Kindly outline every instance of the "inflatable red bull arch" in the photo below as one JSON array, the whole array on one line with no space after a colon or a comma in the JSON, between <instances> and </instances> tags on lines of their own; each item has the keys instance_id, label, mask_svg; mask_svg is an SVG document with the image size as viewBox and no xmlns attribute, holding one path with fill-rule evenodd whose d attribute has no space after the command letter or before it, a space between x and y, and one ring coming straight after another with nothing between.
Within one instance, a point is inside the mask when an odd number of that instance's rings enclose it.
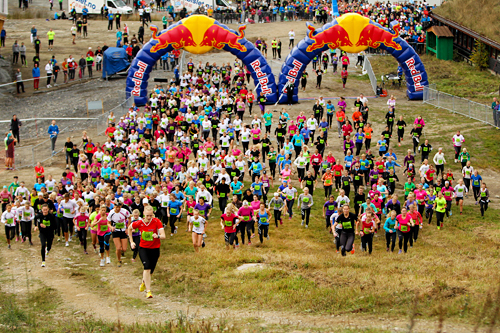
<instances>
[{"instance_id":1,"label":"inflatable red bull arch","mask_svg":"<svg viewBox=\"0 0 500 333\"><path fill-rule=\"evenodd\" d=\"M268 104L275 104L277 100L277 89L274 76L270 67L262 54L252 43L245 39L244 34L245 26L240 26L237 32L233 30L215 20L203 15L193 15L174 24L159 33L157 27L151 26L153 33L152 38L139 52L130 67L126 84L126 98L133 96L136 105L145 105L148 100L148 80L154 64L166 53L176 49L183 49L191 53L200 54L208 52L214 48L230 52L241 60L251 73L257 90L257 97L262 93L266 96Z\"/></svg>"},{"instance_id":2,"label":"inflatable red bull arch","mask_svg":"<svg viewBox=\"0 0 500 333\"><path fill-rule=\"evenodd\" d=\"M356 53L365 50L369 47L385 50L397 60L403 69L406 78L408 99L420 101L423 97L423 87L429 84L424 66L418 55L410 45L398 36L399 26L393 26L394 31L385 28L369 19L358 14L350 13L341 16L319 29L315 29L312 25L307 24L309 31L307 37L300 41L287 57L282 67L279 82L280 103L286 103L287 95L283 94L285 87L289 82L295 84L293 101L297 103L299 86L298 81L306 67L315 56L328 49L340 49L349 53Z\"/></svg>"}]
</instances>

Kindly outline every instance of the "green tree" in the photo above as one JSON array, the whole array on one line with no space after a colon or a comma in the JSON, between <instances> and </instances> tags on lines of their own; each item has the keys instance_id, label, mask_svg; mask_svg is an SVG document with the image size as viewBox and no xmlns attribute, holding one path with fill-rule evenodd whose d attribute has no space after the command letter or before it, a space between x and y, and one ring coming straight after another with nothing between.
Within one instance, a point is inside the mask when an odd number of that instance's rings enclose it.
<instances>
[{"instance_id":1,"label":"green tree","mask_svg":"<svg viewBox=\"0 0 500 333\"><path fill-rule=\"evenodd\" d=\"M488 52L486 44L485 44L479 40L475 40L475 46L473 52L471 56L471 60L481 71L485 69L489 68L489 52Z\"/></svg>"}]
</instances>

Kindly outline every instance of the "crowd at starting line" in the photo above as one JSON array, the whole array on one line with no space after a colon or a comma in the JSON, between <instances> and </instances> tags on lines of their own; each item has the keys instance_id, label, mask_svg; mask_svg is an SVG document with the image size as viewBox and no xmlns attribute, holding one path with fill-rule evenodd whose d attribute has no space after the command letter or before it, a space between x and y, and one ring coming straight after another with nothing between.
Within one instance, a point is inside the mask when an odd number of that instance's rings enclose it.
<instances>
[{"instance_id":1,"label":"crowd at starting line","mask_svg":"<svg viewBox=\"0 0 500 333\"><path fill-rule=\"evenodd\" d=\"M84 253L88 254L87 237L89 232L93 250L100 255L100 267L111 263L111 238L114 245L117 266L121 266L129 243L132 263L139 256L144 266L143 281L139 289L151 297L150 284L160 253L160 240L166 238L165 227L174 238L180 227L191 233L194 250L199 253L205 245L209 221L220 226L227 250L270 239L270 228L288 224L296 211L300 212L301 225L308 229L312 209L322 214L325 228L333 235L337 253L354 253L355 235L361 238L361 250L371 254L374 236L385 234L387 252L393 252L397 243L401 254L414 245L425 223L435 223L441 231L446 217L451 217L453 201L459 207L455 213L462 214L464 199L473 197L483 216L488 207L489 192L478 171L471 164L471 157L465 146L466 139L459 131L449 139L455 152L448 153L449 147L433 147L424 134L426 123L422 117L408 120L397 114L396 100L392 95L387 102L387 112L383 121L387 125L381 133L375 133L370 123L370 104L362 94L355 101L317 99L312 109L291 117L287 110L271 111L264 95L257 96L247 86L251 76L237 60L232 64L196 64L189 60L186 70L165 86L156 85L145 108L133 106L125 116L118 119L110 114L105 143L94 142L84 131L80 143L67 138L65 145L66 171L61 175L47 175L40 162L34 169L34 180L15 180L0 192L7 243L10 250L13 240L32 245L32 230L39 233L43 268L56 238L68 247L74 236L80 243ZM404 156L397 156L393 149L405 140L411 141L414 147ZM321 186L325 200L312 199ZM53 137L58 131L55 121L48 130ZM6 146L17 142L13 135L7 135ZM333 154L333 148L340 145L345 154ZM216 246L218 237L214 230L212 246ZM398 183L404 192L395 191Z\"/></svg>"}]
</instances>

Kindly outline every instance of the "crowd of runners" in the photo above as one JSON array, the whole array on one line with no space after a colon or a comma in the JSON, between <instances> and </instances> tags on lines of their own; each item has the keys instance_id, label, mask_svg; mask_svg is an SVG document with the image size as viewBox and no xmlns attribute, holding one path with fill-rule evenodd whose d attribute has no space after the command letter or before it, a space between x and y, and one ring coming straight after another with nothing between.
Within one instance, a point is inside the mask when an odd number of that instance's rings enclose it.
<instances>
[{"instance_id":1,"label":"crowd of runners","mask_svg":"<svg viewBox=\"0 0 500 333\"><path fill-rule=\"evenodd\" d=\"M197 63L189 60L183 73L166 86L156 85L151 91L149 102L145 107L132 107L124 117L109 116L105 142L100 143L83 133L81 140L67 139L65 143L66 170L60 175L48 175L40 163L34 169L34 179L17 180L0 190L7 247L21 248L25 244L33 245L33 231L40 237L42 266L45 266L55 241L69 246L74 239L80 242L84 255L93 251L100 256L99 266L110 265L112 260L121 267L125 256L134 262L138 255L144 266L143 283L139 289L152 298L150 284L160 253L160 239L179 237L179 231L191 233L194 251L199 252L206 246L225 246L230 249L266 242L281 228L295 221L307 229L311 225L322 225L331 234L338 254L354 253L355 235L361 239L359 250L372 254L374 237L385 235L387 252L393 252L397 243L400 254L415 244L424 226L434 224L441 231L447 218L463 211L464 200L473 197L483 216L488 207L489 192L478 171L471 164L471 157L465 146L466 139L459 131L452 137L450 146L436 147L425 136L426 120L420 116L409 120L397 114L396 98L387 100L386 127L381 133L375 133L371 125L369 100L363 94L354 100L345 99L329 100L319 97L312 108L292 117L285 107L278 111L266 105L266 96L256 95L249 87L250 73L236 60L233 64ZM413 150L398 156L395 152L404 140L413 142ZM215 225L207 239L209 222ZM290 221L297 211L300 215L299 220ZM341 145L342 152L335 151Z\"/></svg>"}]
</instances>

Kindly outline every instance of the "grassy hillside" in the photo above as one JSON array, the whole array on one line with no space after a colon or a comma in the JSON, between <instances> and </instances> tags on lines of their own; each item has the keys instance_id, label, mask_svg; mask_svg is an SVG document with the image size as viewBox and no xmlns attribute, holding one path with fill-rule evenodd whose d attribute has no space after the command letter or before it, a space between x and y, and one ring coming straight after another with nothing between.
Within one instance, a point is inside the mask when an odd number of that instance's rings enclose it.
<instances>
[{"instance_id":1,"label":"grassy hillside","mask_svg":"<svg viewBox=\"0 0 500 333\"><path fill-rule=\"evenodd\" d=\"M475 67L473 67L464 62L445 61L436 59L433 55L424 55L420 57L424 64L431 84L437 84L437 89L444 92L461 97L473 100L481 103L490 104L494 96L498 97L499 78L488 71L480 71ZM394 72L395 74L398 65L396 60L390 56L375 56L370 58L370 61L377 78L384 74Z\"/></svg>"}]
</instances>

